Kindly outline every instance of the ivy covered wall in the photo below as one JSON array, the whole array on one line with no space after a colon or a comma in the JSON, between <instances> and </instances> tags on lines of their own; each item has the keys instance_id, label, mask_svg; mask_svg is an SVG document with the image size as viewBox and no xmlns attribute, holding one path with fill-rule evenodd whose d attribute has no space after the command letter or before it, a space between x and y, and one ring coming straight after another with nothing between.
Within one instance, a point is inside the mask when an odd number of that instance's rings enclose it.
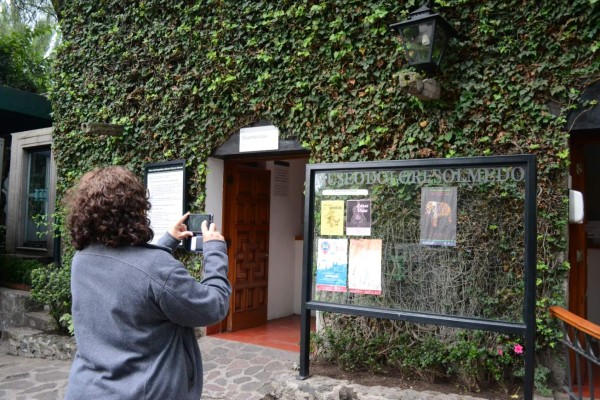
<instances>
[{"instance_id":1,"label":"ivy covered wall","mask_svg":"<svg viewBox=\"0 0 600 400\"><path fill-rule=\"evenodd\" d=\"M600 77L599 44L600 10L597 0L487 0L437 0L433 7L458 30L460 37L452 43L442 73L436 77L442 86L442 99L424 104L400 87L399 74L407 68L400 39L387 25L407 18L408 11L420 5L420 1L376 0L296 0L292 1L202 0L89 1L74 0L66 2L61 23L64 41L58 53L57 70L51 96L54 108L55 130L54 148L59 170L59 194L66 190L81 173L99 165L124 164L141 173L144 163L183 158L187 160L191 206L201 206L204 200L205 162L210 153L238 129L259 119L269 119L286 136L295 136L311 153L311 162L329 162L535 153L538 157L539 185L538 307L539 348L555 345L557 331L547 324L547 305L564 302L563 284L567 269L565 262L567 217L566 202L569 133L565 129L565 116L583 89ZM107 122L126 126L122 137L95 138L84 135L79 126L84 122ZM561 115L552 115L547 104L560 106Z\"/></svg>"}]
</instances>

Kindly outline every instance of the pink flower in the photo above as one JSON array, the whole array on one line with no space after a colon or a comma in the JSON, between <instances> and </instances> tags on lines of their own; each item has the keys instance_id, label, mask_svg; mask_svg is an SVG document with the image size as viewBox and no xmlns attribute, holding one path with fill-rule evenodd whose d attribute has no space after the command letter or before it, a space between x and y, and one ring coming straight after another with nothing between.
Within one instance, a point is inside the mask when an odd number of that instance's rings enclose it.
<instances>
[{"instance_id":1,"label":"pink flower","mask_svg":"<svg viewBox=\"0 0 600 400\"><path fill-rule=\"evenodd\" d=\"M514 347L514 352L517 354L522 354L523 352L523 347L519 344L515 344Z\"/></svg>"},{"instance_id":2,"label":"pink flower","mask_svg":"<svg viewBox=\"0 0 600 400\"><path fill-rule=\"evenodd\" d=\"M503 356L503 349L500 347L498 347L497 350L499 356Z\"/></svg>"}]
</instances>

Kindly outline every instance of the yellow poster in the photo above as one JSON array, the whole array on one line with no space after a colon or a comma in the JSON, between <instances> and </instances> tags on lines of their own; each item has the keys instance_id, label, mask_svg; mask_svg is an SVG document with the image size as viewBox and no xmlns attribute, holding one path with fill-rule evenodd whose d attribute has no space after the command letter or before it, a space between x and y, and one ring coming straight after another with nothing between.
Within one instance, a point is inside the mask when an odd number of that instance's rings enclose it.
<instances>
[{"instance_id":1,"label":"yellow poster","mask_svg":"<svg viewBox=\"0 0 600 400\"><path fill-rule=\"evenodd\" d=\"M345 202L342 200L329 200L321 202L321 235L342 236L344 232L344 206Z\"/></svg>"}]
</instances>

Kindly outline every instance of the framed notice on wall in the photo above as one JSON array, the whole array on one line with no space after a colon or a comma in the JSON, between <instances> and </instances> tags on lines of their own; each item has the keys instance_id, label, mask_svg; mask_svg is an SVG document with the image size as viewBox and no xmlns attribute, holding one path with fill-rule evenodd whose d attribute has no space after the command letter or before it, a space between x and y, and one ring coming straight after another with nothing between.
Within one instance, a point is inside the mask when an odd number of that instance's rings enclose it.
<instances>
[{"instance_id":1,"label":"framed notice on wall","mask_svg":"<svg viewBox=\"0 0 600 400\"><path fill-rule=\"evenodd\" d=\"M148 216L150 220L152 229L154 233L154 237L151 243L157 243L158 239L185 213L185 206L186 202L185 195L186 192L185 187L186 178L185 173L185 160L176 160L174 161L146 164L145 169L145 183L149 193L149 200L151 204L151 208Z\"/></svg>"}]
</instances>

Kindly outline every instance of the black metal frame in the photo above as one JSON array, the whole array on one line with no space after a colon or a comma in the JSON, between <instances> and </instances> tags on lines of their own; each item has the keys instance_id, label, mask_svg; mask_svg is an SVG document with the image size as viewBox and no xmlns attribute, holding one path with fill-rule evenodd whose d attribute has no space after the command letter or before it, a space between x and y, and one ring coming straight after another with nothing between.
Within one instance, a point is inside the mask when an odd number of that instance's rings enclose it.
<instances>
[{"instance_id":1,"label":"black metal frame","mask_svg":"<svg viewBox=\"0 0 600 400\"><path fill-rule=\"evenodd\" d=\"M299 379L309 378L310 325L311 311L313 310L422 323L524 335L525 355L524 400L533 400L535 349L535 318L537 238L536 229L537 216L536 199L537 176L535 155L516 155L511 156L476 157L466 158L405 160L401 161L383 161L348 163L310 164L306 166L306 192L304 218L303 276L302 285L300 362ZM509 167L511 166L523 167L525 174L525 201L524 224L525 235L524 270L524 300L523 323L519 323L464 317L351 305L334 304L312 300L312 272L314 244L312 239L314 232L315 173L322 172L366 171L384 169L416 169L448 167L461 168Z\"/></svg>"}]
</instances>

